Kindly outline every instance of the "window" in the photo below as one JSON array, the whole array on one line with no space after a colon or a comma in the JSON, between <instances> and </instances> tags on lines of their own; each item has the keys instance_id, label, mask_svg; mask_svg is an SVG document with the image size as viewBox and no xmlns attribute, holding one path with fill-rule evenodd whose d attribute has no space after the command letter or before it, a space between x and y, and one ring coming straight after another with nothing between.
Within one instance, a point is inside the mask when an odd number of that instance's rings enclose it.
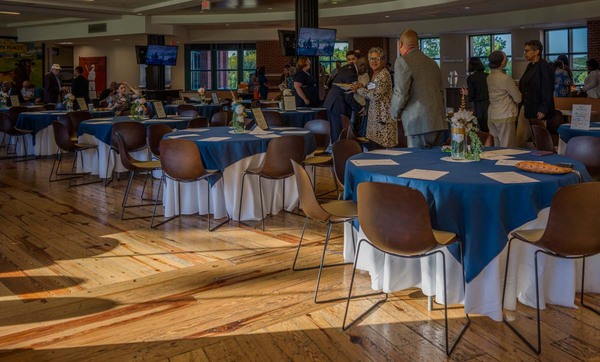
<instances>
[{"instance_id":1,"label":"window","mask_svg":"<svg viewBox=\"0 0 600 362\"><path fill-rule=\"evenodd\" d=\"M334 53L332 57L327 56L323 56L319 57L320 64L324 66L327 73L331 75L331 71L335 68L335 61L341 61L344 65L346 62L346 53L349 49L349 42L336 42L334 46Z\"/></svg>"},{"instance_id":2,"label":"window","mask_svg":"<svg viewBox=\"0 0 600 362\"><path fill-rule=\"evenodd\" d=\"M501 50L507 55L507 64L505 68L507 74L512 76L512 57L511 34L487 34L485 35L474 35L469 37L470 44L469 55L471 57L479 57L484 65L487 71L489 71L489 62L488 57L492 51Z\"/></svg>"},{"instance_id":3,"label":"window","mask_svg":"<svg viewBox=\"0 0 600 362\"><path fill-rule=\"evenodd\" d=\"M186 46L186 89L196 89L203 87L208 90L222 90L237 89L240 82L249 82L251 77L256 70L256 50L254 44L198 44Z\"/></svg>"},{"instance_id":4,"label":"window","mask_svg":"<svg viewBox=\"0 0 600 362\"><path fill-rule=\"evenodd\" d=\"M583 84L587 75L586 62L588 57L587 50L587 27L578 28L556 29L545 31L545 57L547 61L552 62L556 60L559 55L563 54L567 56L572 71L575 84Z\"/></svg>"},{"instance_id":5,"label":"window","mask_svg":"<svg viewBox=\"0 0 600 362\"><path fill-rule=\"evenodd\" d=\"M440 38L420 38L419 41L419 47L422 52L426 55L435 60L439 67L440 64Z\"/></svg>"}]
</instances>

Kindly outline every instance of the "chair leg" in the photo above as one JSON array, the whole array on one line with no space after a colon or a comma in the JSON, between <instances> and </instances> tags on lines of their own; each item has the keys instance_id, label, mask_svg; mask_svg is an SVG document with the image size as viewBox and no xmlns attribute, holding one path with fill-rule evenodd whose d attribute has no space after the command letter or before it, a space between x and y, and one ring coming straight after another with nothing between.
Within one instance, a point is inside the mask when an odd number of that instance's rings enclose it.
<instances>
[{"instance_id":1,"label":"chair leg","mask_svg":"<svg viewBox=\"0 0 600 362\"><path fill-rule=\"evenodd\" d=\"M242 207L244 186L245 178L247 174L245 173L244 172L242 179L242 183L241 188L239 205L238 218L238 222L241 222L241 213Z\"/></svg>"},{"instance_id":2,"label":"chair leg","mask_svg":"<svg viewBox=\"0 0 600 362\"><path fill-rule=\"evenodd\" d=\"M585 271L585 263L586 259L587 258L583 257L582 266L582 282L581 287L580 302L582 306L600 315L600 311L584 303L584 291Z\"/></svg>"},{"instance_id":3,"label":"chair leg","mask_svg":"<svg viewBox=\"0 0 600 362\"><path fill-rule=\"evenodd\" d=\"M466 331L469 328L471 321L469 316L466 312L467 323L463 327L449 349L448 319L447 311L448 307L447 290L446 263L445 259L445 255L443 252L439 251L442 257L443 274L444 292L444 308L445 330L445 343L446 353L449 357L453 351L458 343L461 339ZM465 289L466 287L465 282L464 261L462 246L462 243L459 243L460 250L462 271L463 277L463 285Z\"/></svg>"},{"instance_id":4,"label":"chair leg","mask_svg":"<svg viewBox=\"0 0 600 362\"><path fill-rule=\"evenodd\" d=\"M159 183L159 186L157 196L155 200L151 221L150 228L154 228L166 222L166 221L161 222L161 223L154 225L154 221L160 193L162 186L163 182L167 182L164 174L164 172Z\"/></svg>"},{"instance_id":5,"label":"chair leg","mask_svg":"<svg viewBox=\"0 0 600 362\"><path fill-rule=\"evenodd\" d=\"M105 188L106 187L113 181L114 168L112 173L111 171L110 177L109 178L108 172L112 153L113 155L113 150L111 149L109 149L109 151L106 163L106 170L105 172L106 180L104 184Z\"/></svg>"},{"instance_id":6,"label":"chair leg","mask_svg":"<svg viewBox=\"0 0 600 362\"><path fill-rule=\"evenodd\" d=\"M263 204L262 185L262 178L263 177L259 176L259 192L260 198L261 216L262 227L261 230L264 231L265 229L265 218Z\"/></svg>"},{"instance_id":7,"label":"chair leg","mask_svg":"<svg viewBox=\"0 0 600 362\"><path fill-rule=\"evenodd\" d=\"M377 307L383 303L388 300L388 293L382 291L363 295L352 296L352 291L355 277L356 273L356 268L358 260L361 245L364 240L365 239L361 239L358 244L357 251L355 254L354 262L351 280L347 298L341 298L346 300L346 305L343 320L342 329L346 330L358 321ZM348 313L349 308L350 300L362 297L375 296L376 295L385 295L384 299L379 300L373 305L348 324L346 324Z\"/></svg>"},{"instance_id":8,"label":"chair leg","mask_svg":"<svg viewBox=\"0 0 600 362\"><path fill-rule=\"evenodd\" d=\"M56 174L58 175L58 170L60 166L62 155L61 157L60 149L57 148L57 149L54 160L52 166L49 178L49 182L53 182L52 178L53 172L54 174L54 169L57 162L58 160L58 166L56 169ZM54 178L58 178L58 176L54 176L56 177Z\"/></svg>"},{"instance_id":9,"label":"chair leg","mask_svg":"<svg viewBox=\"0 0 600 362\"><path fill-rule=\"evenodd\" d=\"M127 183L126 189L122 203L122 209L121 216L121 220L123 220L125 210L127 206L126 207L127 200L132 182L133 182L133 178L135 173L135 171L131 170L130 172L128 184Z\"/></svg>"},{"instance_id":10,"label":"chair leg","mask_svg":"<svg viewBox=\"0 0 600 362\"><path fill-rule=\"evenodd\" d=\"M207 179L207 184L208 182L207 189L208 212L207 216L208 220L208 228L209 232L211 232L215 230L221 226L229 222L231 217L227 216L226 220L222 222L211 228L211 219L210 221L211 207L210 195L211 189L210 181L211 180Z\"/></svg>"}]
</instances>

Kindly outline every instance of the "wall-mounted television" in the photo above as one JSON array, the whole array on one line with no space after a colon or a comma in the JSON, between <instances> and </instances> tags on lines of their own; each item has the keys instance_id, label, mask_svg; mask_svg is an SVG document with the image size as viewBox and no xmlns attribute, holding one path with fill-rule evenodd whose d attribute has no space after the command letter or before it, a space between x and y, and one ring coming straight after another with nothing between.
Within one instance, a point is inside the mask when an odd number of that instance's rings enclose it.
<instances>
[{"instance_id":1,"label":"wall-mounted television","mask_svg":"<svg viewBox=\"0 0 600 362\"><path fill-rule=\"evenodd\" d=\"M157 45L148 45L146 55L146 65L168 65L172 66L176 65L178 48L177 46Z\"/></svg>"},{"instance_id":2,"label":"wall-mounted television","mask_svg":"<svg viewBox=\"0 0 600 362\"><path fill-rule=\"evenodd\" d=\"M334 48L336 36L336 29L310 28L300 28L298 32L297 41L297 56L332 56L334 52Z\"/></svg>"},{"instance_id":3,"label":"wall-mounted television","mask_svg":"<svg viewBox=\"0 0 600 362\"><path fill-rule=\"evenodd\" d=\"M146 60L147 46L143 46L137 45L135 47L136 56L136 60L137 64L145 64L146 62Z\"/></svg>"},{"instance_id":4,"label":"wall-mounted television","mask_svg":"<svg viewBox=\"0 0 600 362\"><path fill-rule=\"evenodd\" d=\"M296 36L296 32L291 30L278 30L279 38L282 54L284 56L296 56L296 43L297 45Z\"/></svg>"}]
</instances>

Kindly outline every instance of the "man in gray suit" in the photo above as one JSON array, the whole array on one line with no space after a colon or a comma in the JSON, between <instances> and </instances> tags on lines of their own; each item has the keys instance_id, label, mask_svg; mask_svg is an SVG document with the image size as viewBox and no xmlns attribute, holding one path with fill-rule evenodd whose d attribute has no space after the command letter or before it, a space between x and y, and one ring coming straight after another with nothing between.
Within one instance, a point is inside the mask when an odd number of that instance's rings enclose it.
<instances>
[{"instance_id":1,"label":"man in gray suit","mask_svg":"<svg viewBox=\"0 0 600 362\"><path fill-rule=\"evenodd\" d=\"M391 103L391 115L400 117L406 134L409 147L428 147L442 145L445 140L445 136L448 129L444 104L444 92L442 76L438 64L418 49L418 36L415 31L410 29L403 32L400 39L400 52L402 56L397 58L394 68L394 88Z\"/></svg>"}]
</instances>

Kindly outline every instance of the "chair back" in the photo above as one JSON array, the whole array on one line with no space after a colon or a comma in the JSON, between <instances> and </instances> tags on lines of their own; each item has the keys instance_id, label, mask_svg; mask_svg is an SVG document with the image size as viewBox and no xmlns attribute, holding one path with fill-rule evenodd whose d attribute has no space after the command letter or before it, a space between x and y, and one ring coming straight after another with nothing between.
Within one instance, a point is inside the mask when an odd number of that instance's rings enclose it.
<instances>
[{"instance_id":1,"label":"chair back","mask_svg":"<svg viewBox=\"0 0 600 362\"><path fill-rule=\"evenodd\" d=\"M196 109L185 109L181 110L178 108L178 115L184 117L188 117L197 118L199 115ZM190 106L188 105L181 105L177 107L180 107L185 106Z\"/></svg>"},{"instance_id":2,"label":"chair back","mask_svg":"<svg viewBox=\"0 0 600 362\"><path fill-rule=\"evenodd\" d=\"M58 121L64 124L67 128L71 138L77 136L77 132L78 128L76 129L73 128L73 123L70 118L67 114L63 115L59 115L57 118Z\"/></svg>"},{"instance_id":3,"label":"chair back","mask_svg":"<svg viewBox=\"0 0 600 362\"><path fill-rule=\"evenodd\" d=\"M553 144L551 135L547 129L536 125L532 125L532 131L533 139L536 150L545 151L556 152Z\"/></svg>"},{"instance_id":4,"label":"chair back","mask_svg":"<svg viewBox=\"0 0 600 362\"><path fill-rule=\"evenodd\" d=\"M328 115L326 110L318 110L315 115L315 119L328 120Z\"/></svg>"},{"instance_id":5,"label":"chair back","mask_svg":"<svg viewBox=\"0 0 600 362\"><path fill-rule=\"evenodd\" d=\"M166 139L160 141L161 159L162 168L166 175L175 180L180 181L192 181L198 179L206 173L205 168L202 162L200 152L197 146L193 141L177 139Z\"/></svg>"},{"instance_id":6,"label":"chair back","mask_svg":"<svg viewBox=\"0 0 600 362\"><path fill-rule=\"evenodd\" d=\"M600 182L589 182L562 187L555 194L551 203L547 226L541 239L535 244L562 255L588 255L600 253L600 211Z\"/></svg>"},{"instance_id":7,"label":"chair back","mask_svg":"<svg viewBox=\"0 0 600 362\"><path fill-rule=\"evenodd\" d=\"M208 117L199 116L192 119L188 124L188 128L205 128L209 127L209 122Z\"/></svg>"},{"instance_id":8,"label":"chair back","mask_svg":"<svg viewBox=\"0 0 600 362\"><path fill-rule=\"evenodd\" d=\"M583 163L594 181L600 181L600 138L591 136L580 136L571 138L568 142L565 153L565 156L579 161Z\"/></svg>"},{"instance_id":9,"label":"chair back","mask_svg":"<svg viewBox=\"0 0 600 362\"><path fill-rule=\"evenodd\" d=\"M347 127L352 127L351 121L350 120L347 116L342 114L343 115L340 115L341 122L342 126L342 129L349 128Z\"/></svg>"},{"instance_id":10,"label":"chair back","mask_svg":"<svg viewBox=\"0 0 600 362\"><path fill-rule=\"evenodd\" d=\"M119 132L124 140L125 144L125 148L128 152L132 152L140 150L146 148L146 131L145 127L142 123L138 122L132 122L129 121L125 122L115 123L112 127L112 133L111 144L113 148L118 149L119 147L117 140L114 133Z\"/></svg>"},{"instance_id":11,"label":"chair back","mask_svg":"<svg viewBox=\"0 0 600 362\"><path fill-rule=\"evenodd\" d=\"M299 196L299 201L303 211L310 219L321 221L327 221L331 216L331 214L324 210L319 203L315 195L311 180L306 171L300 164L293 160L290 161L293 169Z\"/></svg>"},{"instance_id":12,"label":"chair back","mask_svg":"<svg viewBox=\"0 0 600 362\"><path fill-rule=\"evenodd\" d=\"M359 143L353 140L347 139L341 139L334 143L332 146L333 163L334 171L335 176L338 183L343 186L345 181L345 173L346 163L349 158L357 154L362 153L362 148Z\"/></svg>"},{"instance_id":13,"label":"chair back","mask_svg":"<svg viewBox=\"0 0 600 362\"><path fill-rule=\"evenodd\" d=\"M53 129L55 142L60 149L66 152L74 151L75 147L74 143L71 139L70 124L70 120L66 117L52 122Z\"/></svg>"},{"instance_id":14,"label":"chair back","mask_svg":"<svg viewBox=\"0 0 600 362\"><path fill-rule=\"evenodd\" d=\"M172 132L172 128L165 124L151 124L147 130L147 144L152 154L157 157L161 157L159 146L160 142L166 134Z\"/></svg>"},{"instance_id":15,"label":"chair back","mask_svg":"<svg viewBox=\"0 0 600 362\"><path fill-rule=\"evenodd\" d=\"M553 115L553 116L547 119L547 124L546 128L549 130L551 134L556 134L559 126L565 123L565 121L564 116L562 112L556 109Z\"/></svg>"},{"instance_id":16,"label":"chair back","mask_svg":"<svg viewBox=\"0 0 600 362\"><path fill-rule=\"evenodd\" d=\"M11 121L15 124L17 120L20 113L28 111L27 107L21 106L13 106L9 108L8 109L6 113Z\"/></svg>"},{"instance_id":17,"label":"chair back","mask_svg":"<svg viewBox=\"0 0 600 362\"><path fill-rule=\"evenodd\" d=\"M220 111L213 114L213 115L210 122L210 127L223 127L227 126L233 115L231 111Z\"/></svg>"},{"instance_id":18,"label":"chair back","mask_svg":"<svg viewBox=\"0 0 600 362\"><path fill-rule=\"evenodd\" d=\"M273 127L283 126L283 119L281 115L278 111L263 111L264 116L268 126Z\"/></svg>"},{"instance_id":19,"label":"chair back","mask_svg":"<svg viewBox=\"0 0 600 362\"><path fill-rule=\"evenodd\" d=\"M133 163L140 162L134 158L129 154L127 146L126 140L120 132L120 130L118 130L113 133L113 139L116 139L117 144L122 165L129 171L137 170Z\"/></svg>"},{"instance_id":20,"label":"chair back","mask_svg":"<svg viewBox=\"0 0 600 362\"><path fill-rule=\"evenodd\" d=\"M265 158L262 168L259 174L268 178L279 179L291 176L294 172L291 164L290 159L295 161L300 164L304 158L304 140L303 136L283 136L285 137L274 138L269 141Z\"/></svg>"},{"instance_id":21,"label":"chair back","mask_svg":"<svg viewBox=\"0 0 600 362\"><path fill-rule=\"evenodd\" d=\"M358 138L357 137L354 133L352 126L348 126L350 127L343 128L338 139L338 140L349 139L347 140L352 140L358 142Z\"/></svg>"},{"instance_id":22,"label":"chair back","mask_svg":"<svg viewBox=\"0 0 600 362\"><path fill-rule=\"evenodd\" d=\"M325 149L329 146L330 140L330 126L329 122L321 119L317 119L306 122L304 126L305 129L310 130L313 134L315 138L316 144L317 149Z\"/></svg>"},{"instance_id":23,"label":"chair back","mask_svg":"<svg viewBox=\"0 0 600 362\"><path fill-rule=\"evenodd\" d=\"M73 112L68 112L67 115L70 120L71 126L71 133L72 135L76 135L78 131L80 123L86 120L88 120L92 118L92 114L88 111L75 111Z\"/></svg>"},{"instance_id":24,"label":"chair back","mask_svg":"<svg viewBox=\"0 0 600 362\"><path fill-rule=\"evenodd\" d=\"M410 256L422 254L433 249L437 244L432 230L428 206L424 197L419 191L403 186L395 184L372 182L363 182L358 185L358 215L361 228L371 243L381 250L391 253Z\"/></svg>"},{"instance_id":25,"label":"chair back","mask_svg":"<svg viewBox=\"0 0 600 362\"><path fill-rule=\"evenodd\" d=\"M480 141L484 147L494 147L494 140L493 136L489 133L481 131L479 131L478 130L477 135L480 140Z\"/></svg>"},{"instance_id":26,"label":"chair back","mask_svg":"<svg viewBox=\"0 0 600 362\"><path fill-rule=\"evenodd\" d=\"M2 112L0 112L0 131L4 133L10 134L13 128L13 124L6 113Z\"/></svg>"}]
</instances>

